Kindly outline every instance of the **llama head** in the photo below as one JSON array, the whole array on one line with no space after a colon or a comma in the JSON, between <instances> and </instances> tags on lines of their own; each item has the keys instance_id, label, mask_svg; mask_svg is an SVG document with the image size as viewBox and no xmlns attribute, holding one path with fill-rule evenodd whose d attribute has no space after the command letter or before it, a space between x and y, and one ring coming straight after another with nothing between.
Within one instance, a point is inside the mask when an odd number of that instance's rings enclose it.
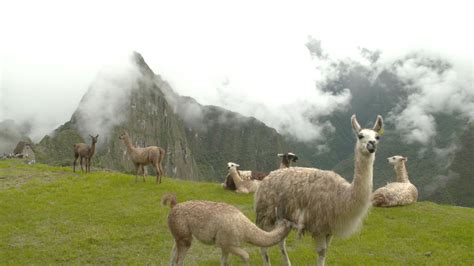
<instances>
[{"instance_id":1,"label":"llama head","mask_svg":"<svg viewBox=\"0 0 474 266\"><path fill-rule=\"evenodd\" d=\"M379 114L372 129L362 129L356 118L355 113L351 118L352 127L357 137L357 142L356 146L359 151L363 154L367 155L375 153L378 141L380 137L378 136L382 133L383 127L383 122L382 118Z\"/></svg>"},{"instance_id":2,"label":"llama head","mask_svg":"<svg viewBox=\"0 0 474 266\"><path fill-rule=\"evenodd\" d=\"M235 169L236 169L241 166L237 164L232 162L228 162L227 166L228 164L228 169L234 168Z\"/></svg>"},{"instance_id":3,"label":"llama head","mask_svg":"<svg viewBox=\"0 0 474 266\"><path fill-rule=\"evenodd\" d=\"M128 133L124 131L119 137L120 140L124 140L126 136L127 137L128 137Z\"/></svg>"},{"instance_id":4,"label":"llama head","mask_svg":"<svg viewBox=\"0 0 474 266\"><path fill-rule=\"evenodd\" d=\"M405 162L409 159L406 157L405 157L398 155L397 155L387 158L388 162L392 165L396 165L403 162Z\"/></svg>"},{"instance_id":5,"label":"llama head","mask_svg":"<svg viewBox=\"0 0 474 266\"><path fill-rule=\"evenodd\" d=\"M298 159L297 155L293 153L289 152L288 154L287 152L288 159L291 161L296 162Z\"/></svg>"},{"instance_id":6,"label":"llama head","mask_svg":"<svg viewBox=\"0 0 474 266\"><path fill-rule=\"evenodd\" d=\"M297 155L293 153L289 152L288 153L280 154L282 153L278 154L277 155L277 156L283 158L283 160L287 160L289 162L296 162L298 159Z\"/></svg>"},{"instance_id":7,"label":"llama head","mask_svg":"<svg viewBox=\"0 0 474 266\"><path fill-rule=\"evenodd\" d=\"M88 136L90 136L92 140L92 144L93 144L97 143L99 135L98 133L95 137L91 135Z\"/></svg>"}]
</instances>

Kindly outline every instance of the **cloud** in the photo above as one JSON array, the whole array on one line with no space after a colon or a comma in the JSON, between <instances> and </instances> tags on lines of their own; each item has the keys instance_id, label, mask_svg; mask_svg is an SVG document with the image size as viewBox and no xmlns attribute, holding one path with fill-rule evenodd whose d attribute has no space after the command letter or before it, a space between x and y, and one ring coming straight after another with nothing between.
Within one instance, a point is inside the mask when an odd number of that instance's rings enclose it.
<instances>
[{"instance_id":1,"label":"cloud","mask_svg":"<svg viewBox=\"0 0 474 266\"><path fill-rule=\"evenodd\" d=\"M130 104L130 97L133 89L137 89L137 82L141 75L139 70L130 57L124 57L121 62L104 68L99 72L81 101L73 119L83 137L98 134L103 137L107 137L112 129L126 120L126 110ZM133 102L131 108L134 108Z\"/></svg>"},{"instance_id":2,"label":"cloud","mask_svg":"<svg viewBox=\"0 0 474 266\"><path fill-rule=\"evenodd\" d=\"M405 102L392 111L390 118L394 123L397 130L402 133L403 139L407 144L416 143L420 143L427 146L437 133L435 115L440 114L444 114L455 115L472 122L474 121L474 100L473 75L461 75L459 71L444 59L433 59L433 56L416 53L393 64L393 72L400 78L403 83L403 88L409 96Z\"/></svg>"},{"instance_id":3,"label":"cloud","mask_svg":"<svg viewBox=\"0 0 474 266\"><path fill-rule=\"evenodd\" d=\"M320 47L325 54L333 59L337 58L358 57L360 47L383 50L380 62L392 62L414 49L428 50L464 62L464 69L472 70L472 63L465 63L472 51L473 43L469 40L470 10L463 2L403 2L389 7L392 12L386 12L386 7L375 1L348 2L288 1L241 1L232 3L206 0L194 3L177 1L133 1L107 2L87 1L73 7L60 1L18 1L2 2L3 13L0 19L0 28L3 24L0 54L3 69L0 74L0 121L9 118L22 122L29 121L34 125L33 140L38 141L41 137L69 119L99 70L118 54L129 53L134 50L141 52L152 69L170 83L177 93L196 98L200 103L218 105L256 117L286 133L295 135L302 139L324 139L324 132L331 132L331 126L321 119L326 112L323 107L332 112L347 105L350 95L346 92L331 94L321 92L321 81L338 75L337 69L328 67L328 60L314 60L305 46L308 34L321 40ZM420 113L428 117L433 114L422 107ZM467 73L456 70L457 63L453 66L460 76ZM422 134L430 131L422 127ZM189 109L189 118L195 112ZM429 3L430 12L425 11ZM85 20L83 14L89 14Z\"/></svg>"}]
</instances>

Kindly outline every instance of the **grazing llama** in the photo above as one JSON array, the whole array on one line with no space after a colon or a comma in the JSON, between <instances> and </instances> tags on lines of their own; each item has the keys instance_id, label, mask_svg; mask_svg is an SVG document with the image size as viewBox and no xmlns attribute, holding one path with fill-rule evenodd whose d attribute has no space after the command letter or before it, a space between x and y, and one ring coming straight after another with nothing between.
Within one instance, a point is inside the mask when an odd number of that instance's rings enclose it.
<instances>
[{"instance_id":1,"label":"grazing llama","mask_svg":"<svg viewBox=\"0 0 474 266\"><path fill-rule=\"evenodd\" d=\"M355 171L352 183L347 182L344 178L332 171L327 171L314 168L307 168L295 167L273 171L261 184L255 195L254 206L256 213L256 222L259 227L265 230L271 230L275 222L275 216L272 210L277 206L283 208L283 217L297 224L299 233L309 232L316 242L316 250L318 254L318 265L324 265L327 251L333 236L346 237L358 231L371 205L370 199L373 185L373 166L375 158L375 152L383 124L382 117L378 116L373 129L362 129L354 114L351 119L353 129L357 138L355 146ZM291 265L285 246L285 240L281 240L280 249L285 265ZM261 253L265 265L270 265L269 259L266 248L262 248Z\"/></svg>"},{"instance_id":2,"label":"grazing llama","mask_svg":"<svg viewBox=\"0 0 474 266\"><path fill-rule=\"evenodd\" d=\"M92 138L92 142L91 146L88 145L84 143L78 143L73 145L74 149L74 156L75 158L73 164L73 172L75 172L75 168L78 157L80 157L80 164L82 172L84 172L83 165L83 159L85 159L85 161L86 173L90 172L91 160L93 156L95 153L96 144L98 140L99 135L97 134L94 138L92 135L88 135Z\"/></svg>"},{"instance_id":3,"label":"grazing llama","mask_svg":"<svg viewBox=\"0 0 474 266\"><path fill-rule=\"evenodd\" d=\"M406 163L408 159L407 157L399 156L398 155L387 158L389 163L394 166L394 168L396 175L396 182L388 183L387 185L376 190L373 194L372 200L373 206L382 207L388 207L408 205L417 201L418 193L417 188L409 181Z\"/></svg>"},{"instance_id":4,"label":"grazing llama","mask_svg":"<svg viewBox=\"0 0 474 266\"><path fill-rule=\"evenodd\" d=\"M162 162L165 155L165 150L160 147L154 146L150 146L142 148L138 148L133 145L129 136L125 131L119 138L123 141L127 148L130 157L135 167L136 175L135 182L137 182L138 173L141 169L143 177L143 181L145 182L145 171L144 166L150 164L154 167L156 174L156 183L161 183L161 177L165 174L162 166Z\"/></svg>"},{"instance_id":5,"label":"grazing llama","mask_svg":"<svg viewBox=\"0 0 474 266\"><path fill-rule=\"evenodd\" d=\"M168 226L175 240L170 265L183 265L185 256L192 243L193 236L201 242L205 244L218 246L222 249L221 265L227 265L228 254L231 253L240 257L243 261L245 265L249 265L249 256L247 252L239 246L245 242L261 247L268 247L276 244L288 235L291 229L292 224L286 220L280 219L276 222L274 229L270 232L263 231L253 223L238 209L230 204L197 200L189 201L177 204L176 196L172 194L165 194L161 201L162 205L169 205L171 210L168 216Z\"/></svg>"}]
</instances>

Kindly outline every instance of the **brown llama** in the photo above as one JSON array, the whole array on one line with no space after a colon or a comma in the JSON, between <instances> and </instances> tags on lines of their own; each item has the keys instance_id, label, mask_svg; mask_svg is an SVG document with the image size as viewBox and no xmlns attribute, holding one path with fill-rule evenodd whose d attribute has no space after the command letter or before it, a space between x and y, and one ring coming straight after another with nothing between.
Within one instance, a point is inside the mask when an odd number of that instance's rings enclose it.
<instances>
[{"instance_id":1,"label":"brown llama","mask_svg":"<svg viewBox=\"0 0 474 266\"><path fill-rule=\"evenodd\" d=\"M199 200L195 200L179 203L177 203L176 195L167 193L162 197L161 204L170 206L171 210L168 216L168 226L176 242L173 247L170 265L183 265L185 256L192 243L193 237L205 244L210 245L214 245L221 248L221 265L228 265L228 257L229 253L233 254L240 257L245 265L250 265L249 258L249 254L240 246L245 242L261 247L268 247L276 244L287 236L294 224L284 219L279 219L280 215L276 208L276 221L273 230L268 232L260 229L253 223L237 208L231 205L224 203Z\"/></svg>"},{"instance_id":2,"label":"brown llama","mask_svg":"<svg viewBox=\"0 0 474 266\"><path fill-rule=\"evenodd\" d=\"M145 175L144 166L150 164L154 167L156 174L156 181L158 184L161 183L161 177L165 174L162 166L162 162L165 155L165 151L163 148L155 146L150 146L142 148L135 147L132 143L129 134L125 132L118 138L123 141L127 148L128 153L135 167L136 175L135 182L137 182L138 174L139 170L141 170L143 175L143 180L145 183Z\"/></svg>"},{"instance_id":3,"label":"brown llama","mask_svg":"<svg viewBox=\"0 0 474 266\"><path fill-rule=\"evenodd\" d=\"M81 169L84 173L83 164L83 159L85 159L86 173L90 172L91 160L95 152L95 147L98 140L99 135L97 134L96 138L91 135L88 135L92 138L92 142L91 146L88 145L84 143L80 143L74 144L74 156L75 158L73 164L73 172L75 172L75 168L77 160L80 156L80 163Z\"/></svg>"}]
</instances>

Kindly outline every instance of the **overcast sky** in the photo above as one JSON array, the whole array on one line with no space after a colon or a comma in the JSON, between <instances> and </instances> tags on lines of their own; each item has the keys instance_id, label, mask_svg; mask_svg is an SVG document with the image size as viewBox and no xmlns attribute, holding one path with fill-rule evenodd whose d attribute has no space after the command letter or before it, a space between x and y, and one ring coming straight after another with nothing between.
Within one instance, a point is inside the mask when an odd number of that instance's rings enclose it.
<instances>
[{"instance_id":1,"label":"overcast sky","mask_svg":"<svg viewBox=\"0 0 474 266\"><path fill-rule=\"evenodd\" d=\"M9 118L19 121L33 120L38 127L34 136L35 140L68 120L99 70L108 65L119 65L131 51L139 51L153 70L169 82L178 93L191 96L204 104L222 105L248 115L253 115L269 123L275 119L272 106L298 106L301 100L329 99L333 104L344 104L348 95L329 96L315 91L315 84L324 74L315 72L314 64L305 45L309 35L322 41L323 48L332 58L357 57L357 47L383 50L382 61L388 62L413 51L423 51L449 60L462 78L472 81L473 71L473 11L471 1L396 1L389 5L378 1L134 1L0 1L0 121ZM266 107L256 111L239 104L229 104L225 99L230 94L252 103L261 103Z\"/></svg>"}]
</instances>

